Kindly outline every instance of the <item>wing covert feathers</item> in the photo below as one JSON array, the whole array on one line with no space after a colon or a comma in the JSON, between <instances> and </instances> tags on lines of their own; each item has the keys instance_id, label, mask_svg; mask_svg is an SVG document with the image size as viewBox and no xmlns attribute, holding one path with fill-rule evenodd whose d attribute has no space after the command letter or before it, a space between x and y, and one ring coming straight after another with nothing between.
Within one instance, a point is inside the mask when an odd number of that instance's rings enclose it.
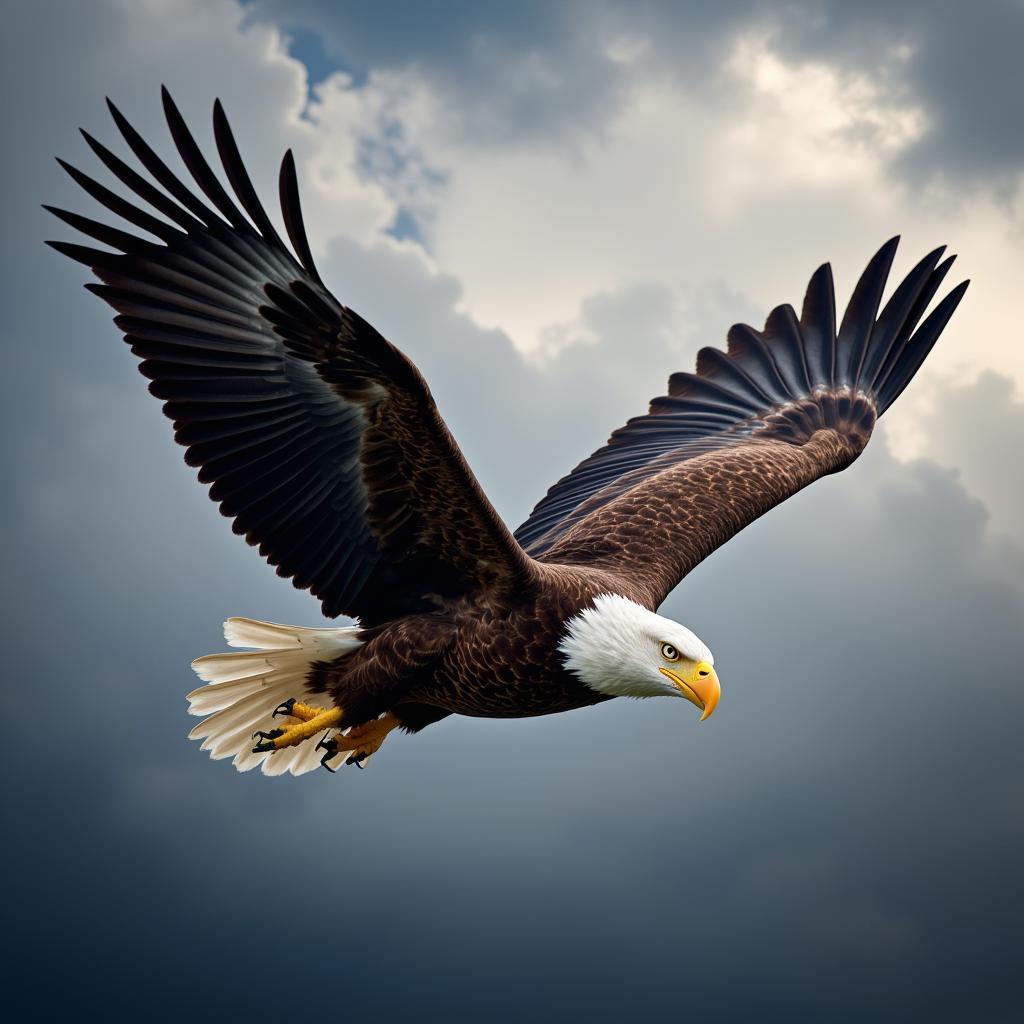
<instances>
[{"instance_id":1,"label":"wing covert feathers","mask_svg":"<svg viewBox=\"0 0 1024 1024\"><path fill-rule=\"evenodd\" d=\"M86 132L82 137L122 187L122 196L62 160L60 165L95 201L154 240L66 211L48 207L58 218L106 248L52 241L52 247L91 268L99 281L86 286L114 307L118 324L175 428L175 436L235 529L284 575L320 598L326 615L357 615L365 624L434 606L438 594L458 593L487 581L521 581L530 563L483 494L437 411L421 376L405 356L324 288L315 265L302 218L294 159L286 152L279 179L282 220L294 253L287 248L255 191L220 102L214 104L213 125L217 150L232 196L212 169L166 89L162 90L163 111L177 150L199 193L181 181L108 99L112 119L147 178Z\"/></svg>"},{"instance_id":2,"label":"wing covert feathers","mask_svg":"<svg viewBox=\"0 0 1024 1024\"><path fill-rule=\"evenodd\" d=\"M587 550L580 535L570 545L569 538L586 520L594 543L613 508L643 482L697 459L726 466L738 446L775 442L804 447L818 431L833 431L854 457L866 443L877 417L884 413L915 375L963 296L967 282L958 285L924 317L954 258L942 260L943 246L928 254L911 270L879 312L880 302L899 239L893 238L872 258L856 286L837 331L832 270L826 263L811 278L799 318L788 304L773 309L762 331L740 324L729 330L726 351L707 347L698 353L696 372L672 374L667 394L652 401L647 415L635 418L613 433L608 443L551 488L515 536L532 557L553 561L570 557L586 561ZM742 522L722 533L719 543L764 511L751 493L748 509L738 509ZM819 471L833 473L839 465Z\"/></svg>"}]
</instances>

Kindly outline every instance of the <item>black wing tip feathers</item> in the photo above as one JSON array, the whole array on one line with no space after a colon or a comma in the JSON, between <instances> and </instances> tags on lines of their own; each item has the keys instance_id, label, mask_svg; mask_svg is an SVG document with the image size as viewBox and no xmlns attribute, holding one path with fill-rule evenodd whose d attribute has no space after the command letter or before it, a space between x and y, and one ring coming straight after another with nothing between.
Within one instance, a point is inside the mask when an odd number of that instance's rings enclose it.
<instances>
[{"instance_id":1,"label":"black wing tip feathers","mask_svg":"<svg viewBox=\"0 0 1024 1024\"><path fill-rule=\"evenodd\" d=\"M161 211L188 233L194 229L219 230L220 215L236 230L252 229L244 215L248 214L268 243L295 259L320 287L324 286L314 262L302 218L296 163L291 147L285 151L282 159L279 186L282 211L292 252L273 226L250 181L234 139L223 102L218 96L213 101L214 132L224 170L230 183L231 192L225 191L202 155L166 83L160 83L161 106L175 146L199 188L211 200L214 209L208 208L197 193L183 184L148 145L110 96L103 97L109 112L124 140L166 192L150 185L84 128L77 129L92 151L132 190L148 189L140 198L158 205ZM110 192L61 156L54 157L64 171L96 199L96 192ZM147 224L135 224L149 230L159 223L143 213ZM112 211L123 217L126 207ZM234 204L237 198L245 214Z\"/></svg>"},{"instance_id":2,"label":"black wing tip feathers","mask_svg":"<svg viewBox=\"0 0 1024 1024\"><path fill-rule=\"evenodd\" d=\"M879 312L882 294L888 281L901 236L897 233L884 242L870 258L855 287L839 325L814 323L819 319L828 319L820 305L824 297L821 290L826 284L833 295L832 307L834 312L834 288L831 264L824 262L815 270L808 284L801 323L805 347L816 329L826 348L831 348L833 364L831 375L826 366L820 373L821 379L811 381L812 386L849 387L866 392L877 399L886 388L886 378L895 372L916 333L924 326L927 306L956 257L953 253L943 259L947 244L938 245L916 264L894 291L894 297L902 288L909 290L903 304L890 302L903 317L883 330L880 326L890 306ZM879 402L879 414L887 407L890 403ZM958 285L957 296L962 297L963 291Z\"/></svg>"},{"instance_id":3,"label":"black wing tip feathers","mask_svg":"<svg viewBox=\"0 0 1024 1024\"><path fill-rule=\"evenodd\" d=\"M886 276L901 242L901 235L897 233L885 241L872 256L869 260L865 269L865 273L877 265L885 264L886 268Z\"/></svg>"},{"instance_id":4,"label":"black wing tip feathers","mask_svg":"<svg viewBox=\"0 0 1024 1024\"><path fill-rule=\"evenodd\" d=\"M120 109L110 97L106 95L105 100L108 111L120 130L124 131L124 126L131 130L130 124L125 116Z\"/></svg>"},{"instance_id":5,"label":"black wing tip feathers","mask_svg":"<svg viewBox=\"0 0 1024 1024\"><path fill-rule=\"evenodd\" d=\"M302 214L296 167L293 151L290 147L283 154L279 174L279 190L281 206L287 233L301 265L314 280L322 286L323 282L316 267L306 233Z\"/></svg>"},{"instance_id":6,"label":"black wing tip feathers","mask_svg":"<svg viewBox=\"0 0 1024 1024\"><path fill-rule=\"evenodd\" d=\"M828 261L819 265L810 278L799 322L789 305L778 306L769 314L763 332L742 323L730 329L727 350L707 346L697 353L696 373L675 373L670 376L667 397L653 401L647 417L678 417L680 431L687 421L701 419L711 431L716 418L733 419L732 430L745 413L752 423L772 410L773 401L780 407L812 398L816 392L849 389L865 393L881 415L909 382L955 310L969 282L957 286L925 316L929 304L956 257L952 254L941 260L947 245L937 246L907 274L880 315L879 306L901 236L896 234L879 247L867 264L854 289L841 325L837 325L832 267ZM768 400L755 408L757 390Z\"/></svg>"},{"instance_id":7,"label":"black wing tip feathers","mask_svg":"<svg viewBox=\"0 0 1024 1024\"><path fill-rule=\"evenodd\" d=\"M942 301L944 303L951 303L954 308L959 304L971 283L971 279L967 278L962 281L952 288Z\"/></svg>"}]
</instances>

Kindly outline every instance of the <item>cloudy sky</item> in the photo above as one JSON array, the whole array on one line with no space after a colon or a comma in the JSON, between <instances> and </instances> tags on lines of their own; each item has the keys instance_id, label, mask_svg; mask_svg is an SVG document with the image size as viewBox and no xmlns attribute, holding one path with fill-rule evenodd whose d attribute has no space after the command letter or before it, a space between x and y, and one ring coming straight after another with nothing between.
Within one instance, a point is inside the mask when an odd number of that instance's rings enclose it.
<instances>
[{"instance_id":1,"label":"cloudy sky","mask_svg":"<svg viewBox=\"0 0 1024 1024\"><path fill-rule=\"evenodd\" d=\"M1015 0L964 3L350 3L207 0L13 1L2 38L4 259L5 703L6 998L27 1021L69 1012L152 1019L334 1016L355 1020L1024 1020L1020 939L1024 851L1022 731L1024 347L1018 309L1024 259L1024 5ZM415 358L498 511L516 526L547 486L741 319L757 324L775 303L799 300L812 269L831 259L841 303L876 246L901 232L897 272L947 242L973 285L933 355L852 471L823 481L762 520L702 565L665 605L715 649L725 694L714 720L700 727L684 702L614 703L566 716L510 723L450 719L414 739L394 738L367 771L267 781L210 761L184 739L190 659L221 647L220 622L231 613L315 625L319 606L278 579L231 531L196 483L101 304L81 289L86 273L40 244L70 234L38 208L42 201L93 213L51 159L58 154L97 172L77 126L116 144L102 98L111 95L160 152L171 152L158 103L165 82L207 147L212 98L222 97L257 186L271 199L281 152L295 149L314 249L331 288Z\"/></svg>"}]
</instances>

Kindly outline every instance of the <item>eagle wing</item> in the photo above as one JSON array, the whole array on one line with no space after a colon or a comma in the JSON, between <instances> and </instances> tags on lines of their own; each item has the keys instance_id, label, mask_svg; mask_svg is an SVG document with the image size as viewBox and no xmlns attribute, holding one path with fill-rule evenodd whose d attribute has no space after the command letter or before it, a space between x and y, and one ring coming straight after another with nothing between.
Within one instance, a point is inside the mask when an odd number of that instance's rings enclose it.
<instances>
[{"instance_id":1,"label":"eagle wing","mask_svg":"<svg viewBox=\"0 0 1024 1024\"><path fill-rule=\"evenodd\" d=\"M115 319L175 427L175 436L235 529L299 588L309 588L321 601L325 615L358 615L365 624L436 606L438 600L484 584L502 590L520 589L534 568L486 498L435 406L427 385L412 362L324 287L314 264L304 229L292 156L287 152L280 171L281 214L297 260L278 234L254 191L219 101L214 108L215 141L237 205L208 165L166 89L162 101L171 133L184 163L214 210L174 174L111 103L111 113L126 142L153 180L149 180L83 131L89 146L119 181L159 217L104 187L75 168L60 162L81 187L113 213L158 239L158 243L63 210L48 208L63 221L118 252L60 242L48 244L90 267L102 283L86 285L119 312Z\"/></svg>"},{"instance_id":2,"label":"eagle wing","mask_svg":"<svg viewBox=\"0 0 1024 1024\"><path fill-rule=\"evenodd\" d=\"M893 238L874 256L858 282L837 334L832 271L826 263L811 278L800 319L789 304L774 309L761 332L742 324L729 331L727 352L707 347L698 354L696 373L673 374L667 395L654 399L646 415L628 421L606 444L550 489L515 535L529 554L543 562L574 564L614 572L652 609L705 557L761 515L819 477L846 468L865 447L877 418L892 404L918 370L961 299L968 282L958 285L921 321L952 262L939 248L919 262L877 313L898 240Z\"/></svg>"}]
</instances>

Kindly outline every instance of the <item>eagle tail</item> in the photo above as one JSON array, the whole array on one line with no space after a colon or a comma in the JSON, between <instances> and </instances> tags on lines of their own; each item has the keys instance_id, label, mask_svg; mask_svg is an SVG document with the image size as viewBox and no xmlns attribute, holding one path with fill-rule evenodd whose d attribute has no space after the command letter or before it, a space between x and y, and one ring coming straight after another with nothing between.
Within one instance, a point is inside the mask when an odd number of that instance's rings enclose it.
<instances>
[{"instance_id":1,"label":"eagle tail","mask_svg":"<svg viewBox=\"0 0 1024 1024\"><path fill-rule=\"evenodd\" d=\"M261 765L264 775L303 774L319 767L321 754L315 749L322 735L296 746L274 752L273 758L263 752L253 753L253 732L280 727L280 721L273 718L274 709L292 698L311 704L323 703L323 695L311 692L307 680L310 668L316 662L331 661L360 647L359 627L315 628L292 626L235 617L224 622L224 636L230 647L248 647L256 650L208 655L194 660L192 668L206 684L187 694L190 714L205 717L191 731L188 738L203 741L201 749L208 750L213 759L231 758L238 771L248 771Z\"/></svg>"}]
</instances>

